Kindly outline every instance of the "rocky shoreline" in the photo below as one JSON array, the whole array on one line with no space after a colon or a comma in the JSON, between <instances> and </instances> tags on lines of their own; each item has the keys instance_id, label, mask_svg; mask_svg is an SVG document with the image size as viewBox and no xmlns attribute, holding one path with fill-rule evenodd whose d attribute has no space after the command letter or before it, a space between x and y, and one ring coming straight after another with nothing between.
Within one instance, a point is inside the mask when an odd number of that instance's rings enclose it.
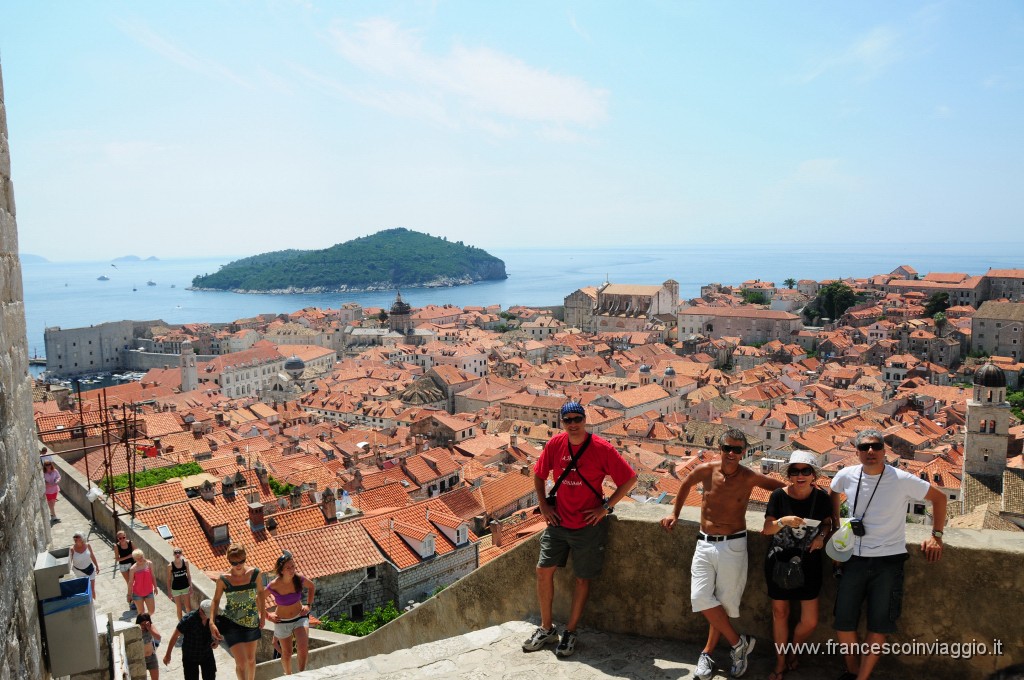
<instances>
[{"instance_id":1,"label":"rocky shoreline","mask_svg":"<svg viewBox=\"0 0 1024 680\"><path fill-rule=\"evenodd\" d=\"M248 294L265 294L269 295L292 294L356 293L375 292L403 289L432 288L442 288L468 285L487 280L499 280L508 279L507 275L498 279L475 279L469 276L459 277L444 277L421 283L398 286L391 282L379 282L363 287L352 287L344 285L336 288L322 287L303 288L291 287L280 289L259 290L255 289L231 289L226 292ZM225 292L223 289L203 287L187 287L186 290L204 292Z\"/></svg>"}]
</instances>

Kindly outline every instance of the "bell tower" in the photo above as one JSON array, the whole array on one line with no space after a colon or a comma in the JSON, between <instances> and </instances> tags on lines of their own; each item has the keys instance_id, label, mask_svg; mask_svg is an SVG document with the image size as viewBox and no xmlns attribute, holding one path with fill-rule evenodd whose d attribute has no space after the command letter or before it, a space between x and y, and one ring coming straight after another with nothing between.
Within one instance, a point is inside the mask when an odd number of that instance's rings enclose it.
<instances>
[{"instance_id":1,"label":"bell tower","mask_svg":"<svg viewBox=\"0 0 1024 680\"><path fill-rule=\"evenodd\" d=\"M992 363L986 363L975 371L973 382L973 393L967 404L967 418L963 470L965 474L995 476L1001 477L1006 467L1009 436L1010 405L1006 400L1006 379L1004 373Z\"/></svg>"}]
</instances>

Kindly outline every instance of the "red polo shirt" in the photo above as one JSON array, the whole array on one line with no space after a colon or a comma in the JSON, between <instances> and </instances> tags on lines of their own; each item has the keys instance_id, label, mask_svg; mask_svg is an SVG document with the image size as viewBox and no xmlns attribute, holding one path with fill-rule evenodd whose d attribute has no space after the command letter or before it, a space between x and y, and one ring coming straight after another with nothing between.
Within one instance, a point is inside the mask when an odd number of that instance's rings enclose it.
<instances>
[{"instance_id":1,"label":"red polo shirt","mask_svg":"<svg viewBox=\"0 0 1024 680\"><path fill-rule=\"evenodd\" d=\"M598 493L602 493L602 484L605 476L610 476L616 485L620 486L634 478L636 473L609 442L598 436L591 434L591 443L580 457L576 468L567 475L557 491L557 511L561 526L570 529L577 529L588 526L583 512L601 505L601 499L581 480L580 473ZM535 475L543 479L551 475L552 481L556 481L571 461L568 443L568 434L563 432L549 440L534 468ZM573 445L573 453L578 453L579 448Z\"/></svg>"}]
</instances>

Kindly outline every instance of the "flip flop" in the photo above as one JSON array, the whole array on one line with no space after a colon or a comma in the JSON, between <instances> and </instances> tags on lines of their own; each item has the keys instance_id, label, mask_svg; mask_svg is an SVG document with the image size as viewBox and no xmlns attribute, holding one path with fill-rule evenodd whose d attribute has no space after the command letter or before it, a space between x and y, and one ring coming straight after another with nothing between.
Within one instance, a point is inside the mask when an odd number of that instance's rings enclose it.
<instances>
[{"instance_id":1,"label":"flip flop","mask_svg":"<svg viewBox=\"0 0 1024 680\"><path fill-rule=\"evenodd\" d=\"M798 669L800 665L799 659L795 656L786 659L785 664L785 671L794 671Z\"/></svg>"},{"instance_id":2,"label":"flip flop","mask_svg":"<svg viewBox=\"0 0 1024 680\"><path fill-rule=\"evenodd\" d=\"M768 680L784 680L785 675L786 671L784 670L782 671L774 671L769 674Z\"/></svg>"}]
</instances>

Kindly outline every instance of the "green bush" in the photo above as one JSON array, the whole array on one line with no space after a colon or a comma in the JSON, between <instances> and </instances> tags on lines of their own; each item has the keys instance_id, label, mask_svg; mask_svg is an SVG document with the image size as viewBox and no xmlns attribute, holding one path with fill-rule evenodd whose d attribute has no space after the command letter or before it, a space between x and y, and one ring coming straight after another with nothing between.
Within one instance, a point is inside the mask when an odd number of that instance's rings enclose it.
<instances>
[{"instance_id":1,"label":"green bush","mask_svg":"<svg viewBox=\"0 0 1024 680\"><path fill-rule=\"evenodd\" d=\"M295 486L288 483L282 483L270 476L268 479L268 485L275 496L279 497L290 495Z\"/></svg>"},{"instance_id":2,"label":"green bush","mask_svg":"<svg viewBox=\"0 0 1024 680\"><path fill-rule=\"evenodd\" d=\"M162 483L172 478L195 475L204 472L198 463L192 462L135 473L135 489L148 487ZM128 489L130 474L126 473L109 478L104 478L101 483L102 488L108 493Z\"/></svg>"},{"instance_id":3,"label":"green bush","mask_svg":"<svg viewBox=\"0 0 1024 680\"><path fill-rule=\"evenodd\" d=\"M336 619L325 617L321 619L320 628L332 632L363 637L369 634L401 615L393 602L389 602L385 605L377 608L361 621L352 621L346 616Z\"/></svg>"}]
</instances>

